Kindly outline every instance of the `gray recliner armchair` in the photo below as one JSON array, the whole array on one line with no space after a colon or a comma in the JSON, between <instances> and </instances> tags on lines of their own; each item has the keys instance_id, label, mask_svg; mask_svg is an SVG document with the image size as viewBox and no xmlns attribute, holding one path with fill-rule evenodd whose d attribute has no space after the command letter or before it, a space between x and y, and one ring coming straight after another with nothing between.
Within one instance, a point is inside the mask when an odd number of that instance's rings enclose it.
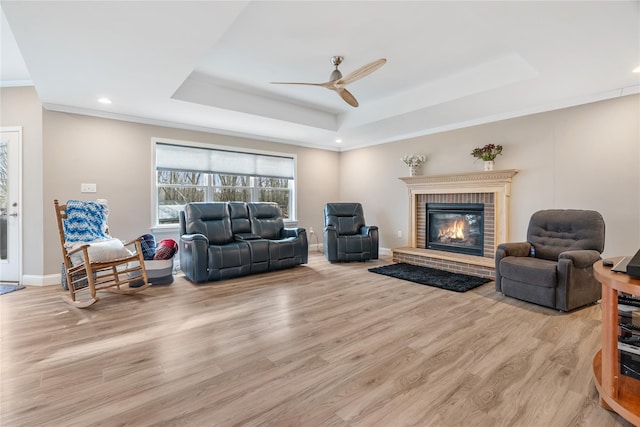
<instances>
[{"instance_id":1,"label":"gray recliner armchair","mask_svg":"<svg viewBox=\"0 0 640 427\"><path fill-rule=\"evenodd\" d=\"M542 210L532 214L527 233L527 242L505 243L499 245L495 255L496 290L508 296L564 311L568 311L598 301L601 297L601 285L595 278L593 272L593 264L598 261L604 248L605 234L605 222L598 212L587 210Z\"/></svg>"},{"instance_id":2,"label":"gray recliner armchair","mask_svg":"<svg viewBox=\"0 0 640 427\"><path fill-rule=\"evenodd\" d=\"M324 222L323 241L327 258L329 262L340 261L364 261L372 259L378 259L378 226L366 226L362 205L358 203L327 203L324 209Z\"/></svg>"}]
</instances>

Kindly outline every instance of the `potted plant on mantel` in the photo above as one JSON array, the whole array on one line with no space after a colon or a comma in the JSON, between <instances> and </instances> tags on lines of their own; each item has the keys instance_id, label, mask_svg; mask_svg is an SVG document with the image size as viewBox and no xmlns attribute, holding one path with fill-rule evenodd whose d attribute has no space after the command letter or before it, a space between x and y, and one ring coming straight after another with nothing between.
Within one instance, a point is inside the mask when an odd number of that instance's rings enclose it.
<instances>
[{"instance_id":1,"label":"potted plant on mantel","mask_svg":"<svg viewBox=\"0 0 640 427\"><path fill-rule=\"evenodd\" d=\"M418 175L418 167L426 161L426 155L421 155L412 154L410 155L404 155L401 159L405 164L409 166L410 176L414 176Z\"/></svg>"},{"instance_id":2,"label":"potted plant on mantel","mask_svg":"<svg viewBox=\"0 0 640 427\"><path fill-rule=\"evenodd\" d=\"M494 161L497 156L502 154L503 149L502 145L488 144L481 148L475 148L470 154L477 159L481 159L484 163L484 171L492 171L494 167Z\"/></svg>"}]
</instances>

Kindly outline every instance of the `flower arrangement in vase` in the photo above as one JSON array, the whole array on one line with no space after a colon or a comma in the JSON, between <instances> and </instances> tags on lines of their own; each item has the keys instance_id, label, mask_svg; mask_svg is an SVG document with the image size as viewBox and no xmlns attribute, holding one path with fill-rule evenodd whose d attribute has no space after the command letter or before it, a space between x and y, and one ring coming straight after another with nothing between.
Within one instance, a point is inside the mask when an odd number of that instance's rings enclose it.
<instances>
[{"instance_id":1,"label":"flower arrangement in vase","mask_svg":"<svg viewBox=\"0 0 640 427\"><path fill-rule=\"evenodd\" d=\"M494 161L497 156L502 154L503 147L499 144L486 144L484 147L472 149L471 155L477 159L484 161L484 170L489 171L493 170Z\"/></svg>"},{"instance_id":2,"label":"flower arrangement in vase","mask_svg":"<svg viewBox=\"0 0 640 427\"><path fill-rule=\"evenodd\" d=\"M405 164L409 166L410 177L417 175L417 171L419 166L426 161L426 155L420 155L412 154L410 155L404 155L401 159Z\"/></svg>"}]
</instances>

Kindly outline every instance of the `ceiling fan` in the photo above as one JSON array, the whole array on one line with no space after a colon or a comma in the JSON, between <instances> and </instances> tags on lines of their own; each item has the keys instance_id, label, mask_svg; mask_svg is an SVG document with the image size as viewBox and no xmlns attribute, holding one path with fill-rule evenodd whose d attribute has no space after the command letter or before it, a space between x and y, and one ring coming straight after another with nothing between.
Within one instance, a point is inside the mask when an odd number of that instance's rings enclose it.
<instances>
[{"instance_id":1,"label":"ceiling fan","mask_svg":"<svg viewBox=\"0 0 640 427\"><path fill-rule=\"evenodd\" d=\"M284 84L303 85L320 86L334 91L346 102L353 107L358 107L359 103L356 99L345 87L347 85L368 75L382 66L386 63L386 59L382 58L365 65L352 72L344 78L338 67L342 62L344 58L341 56L333 56L330 63L336 67L332 72L329 81L325 83L282 82L270 82L273 84Z\"/></svg>"}]
</instances>

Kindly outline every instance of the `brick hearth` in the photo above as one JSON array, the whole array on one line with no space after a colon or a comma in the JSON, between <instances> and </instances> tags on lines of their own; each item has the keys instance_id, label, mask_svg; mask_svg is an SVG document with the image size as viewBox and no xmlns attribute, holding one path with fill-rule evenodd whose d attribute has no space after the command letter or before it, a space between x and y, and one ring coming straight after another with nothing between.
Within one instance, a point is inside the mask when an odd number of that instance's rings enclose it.
<instances>
[{"instance_id":1,"label":"brick hearth","mask_svg":"<svg viewBox=\"0 0 640 427\"><path fill-rule=\"evenodd\" d=\"M419 176L400 178L406 183L409 194L409 246L392 249L394 262L402 262L493 279L495 278L494 263L495 250L498 244L508 241L509 217L508 212L511 180L518 170L481 172L453 175ZM483 257L426 249L426 203L483 203L485 216L485 244Z\"/></svg>"}]
</instances>

